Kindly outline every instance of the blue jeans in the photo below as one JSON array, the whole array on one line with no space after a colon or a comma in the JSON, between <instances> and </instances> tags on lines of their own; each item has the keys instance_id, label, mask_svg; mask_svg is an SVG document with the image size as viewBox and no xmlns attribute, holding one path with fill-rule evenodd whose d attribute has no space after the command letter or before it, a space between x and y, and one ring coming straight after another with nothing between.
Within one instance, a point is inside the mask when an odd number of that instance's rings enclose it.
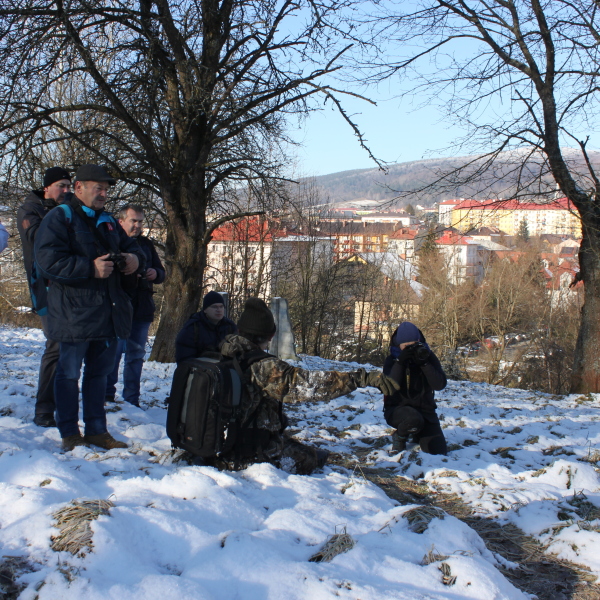
<instances>
[{"instance_id":1,"label":"blue jeans","mask_svg":"<svg viewBox=\"0 0 600 600\"><path fill-rule=\"evenodd\" d=\"M145 353L145 348L151 323L133 320L131 331L129 338L118 341L117 351L113 370L109 375L107 379L106 396L114 396L116 390L115 386L118 380L118 372L122 354L125 354L123 374L123 382L124 384L123 395L124 400L134 405L139 406L140 391L140 382Z\"/></svg>"},{"instance_id":2,"label":"blue jeans","mask_svg":"<svg viewBox=\"0 0 600 600\"><path fill-rule=\"evenodd\" d=\"M82 365L84 361L82 388L83 418L85 426L85 435L98 435L106 432L106 414L104 408L104 391L106 387L106 379L113 366L117 343L117 338L109 340L72 343L60 342L60 353L56 370L54 389L56 405L56 422L62 438L80 433L78 424L79 404L79 379Z\"/></svg>"}]
</instances>

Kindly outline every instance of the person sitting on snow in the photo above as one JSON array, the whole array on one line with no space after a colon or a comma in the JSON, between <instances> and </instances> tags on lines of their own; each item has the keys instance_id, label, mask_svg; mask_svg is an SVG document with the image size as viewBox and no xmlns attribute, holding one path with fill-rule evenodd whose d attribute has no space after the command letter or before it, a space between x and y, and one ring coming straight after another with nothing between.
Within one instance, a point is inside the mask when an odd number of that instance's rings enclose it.
<instances>
[{"instance_id":1,"label":"person sitting on snow","mask_svg":"<svg viewBox=\"0 0 600 600\"><path fill-rule=\"evenodd\" d=\"M186 322L177 336L175 344L176 356L176 362L179 364L187 359L200 357L204 352L218 352L219 345L227 335L237 333L237 325L225 316L225 308L222 295L215 291L210 291L203 298L202 310L192 315Z\"/></svg>"},{"instance_id":2,"label":"person sitting on snow","mask_svg":"<svg viewBox=\"0 0 600 600\"><path fill-rule=\"evenodd\" d=\"M391 395L384 395L384 417L387 423L396 429L392 436L394 453L404 451L409 437L420 444L422 451L431 454L447 454L446 442L436 410L437 406L434 399L434 392L444 389L447 383L446 376L438 359L428 346L422 333L413 323L406 321L399 325L392 336L389 355L384 362L383 373L399 383L400 389Z\"/></svg>"}]
</instances>

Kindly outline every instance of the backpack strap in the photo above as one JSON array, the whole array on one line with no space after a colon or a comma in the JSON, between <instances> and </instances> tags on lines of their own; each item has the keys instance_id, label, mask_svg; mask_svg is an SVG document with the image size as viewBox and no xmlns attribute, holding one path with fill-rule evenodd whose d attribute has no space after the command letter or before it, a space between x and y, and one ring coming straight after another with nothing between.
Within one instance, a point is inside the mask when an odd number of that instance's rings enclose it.
<instances>
[{"instance_id":1,"label":"backpack strap","mask_svg":"<svg viewBox=\"0 0 600 600\"><path fill-rule=\"evenodd\" d=\"M72 209L70 205L66 203L64 203L59 205L59 208L61 208L65 214L65 218L66 220L67 226L70 226L72 219Z\"/></svg>"},{"instance_id":2,"label":"backpack strap","mask_svg":"<svg viewBox=\"0 0 600 600\"><path fill-rule=\"evenodd\" d=\"M257 348L244 354L232 357L232 364L238 376L248 395L252 397L255 391L248 382L244 374L250 367L254 363L273 356ZM240 407L234 410L232 421L228 431L227 437L221 453L225 454L231 451L241 437L243 430L250 428L250 424L254 421L258 412L260 404L247 420L245 426L240 423L238 418ZM238 446L234 460L235 464L240 464L240 449ZM262 455L262 446L257 447L257 454Z\"/></svg>"},{"instance_id":3,"label":"backpack strap","mask_svg":"<svg viewBox=\"0 0 600 600\"><path fill-rule=\"evenodd\" d=\"M228 454L234 447L239 438L239 435L242 429L241 425L238 418L240 407L238 406L233 409L232 418L231 418L227 433L227 437L221 451L222 454ZM242 385L246 388L246 392L250 395L251 391L246 381L242 371L237 357L234 356L232 360L233 365ZM236 452L235 462L238 463L238 457Z\"/></svg>"}]
</instances>

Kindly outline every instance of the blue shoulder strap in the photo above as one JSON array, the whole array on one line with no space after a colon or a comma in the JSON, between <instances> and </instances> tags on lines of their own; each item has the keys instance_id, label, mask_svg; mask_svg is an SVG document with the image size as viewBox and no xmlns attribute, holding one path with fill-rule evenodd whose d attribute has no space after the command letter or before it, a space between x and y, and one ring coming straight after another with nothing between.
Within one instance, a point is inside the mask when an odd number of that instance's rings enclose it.
<instances>
[{"instance_id":1,"label":"blue shoulder strap","mask_svg":"<svg viewBox=\"0 0 600 600\"><path fill-rule=\"evenodd\" d=\"M96 225L98 225L104 222L110 223L114 225L117 223L114 218L109 212L103 212L98 219ZM68 226L72 219L72 207L68 204L60 204L59 207L64 211L66 220ZM93 211L90 210L90 216L93 216ZM83 207L84 211L86 207Z\"/></svg>"},{"instance_id":2,"label":"blue shoulder strap","mask_svg":"<svg viewBox=\"0 0 600 600\"><path fill-rule=\"evenodd\" d=\"M64 211L67 224L68 226L71 222L72 218L72 209L70 205L66 204L60 204L59 207Z\"/></svg>"},{"instance_id":3,"label":"blue shoulder strap","mask_svg":"<svg viewBox=\"0 0 600 600\"><path fill-rule=\"evenodd\" d=\"M103 212L99 217L97 221L97 226L104 222L110 223L116 226L116 222L114 218L111 214L107 212Z\"/></svg>"}]
</instances>

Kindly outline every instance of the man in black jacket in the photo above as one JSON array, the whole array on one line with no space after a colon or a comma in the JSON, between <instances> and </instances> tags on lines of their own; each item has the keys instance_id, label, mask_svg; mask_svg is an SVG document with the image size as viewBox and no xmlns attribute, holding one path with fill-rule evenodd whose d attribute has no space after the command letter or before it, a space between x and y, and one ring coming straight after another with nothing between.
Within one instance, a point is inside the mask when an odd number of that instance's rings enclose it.
<instances>
[{"instance_id":1,"label":"man in black jacket","mask_svg":"<svg viewBox=\"0 0 600 600\"><path fill-rule=\"evenodd\" d=\"M33 263L34 240L42 220L51 209L62 203L71 186L71 174L61 167L52 167L45 171L43 179L43 191L32 190L17 211L17 226L22 244L24 263L32 301L32 308L40 317L43 331L47 341L40 365L34 421L36 425L43 427L55 427L54 377L59 354L59 344L49 337L47 322L47 300L46 283L43 278L34 276Z\"/></svg>"},{"instance_id":2,"label":"man in black jacket","mask_svg":"<svg viewBox=\"0 0 600 600\"><path fill-rule=\"evenodd\" d=\"M199 357L202 353L207 351L218 352L220 344L228 334L237 333L238 329L235 323L224 316L225 310L222 296L218 292L212 291L204 295L202 311L192 314L176 337L176 362L179 363L189 358Z\"/></svg>"},{"instance_id":3,"label":"man in black jacket","mask_svg":"<svg viewBox=\"0 0 600 600\"><path fill-rule=\"evenodd\" d=\"M116 182L100 165L83 165L76 173L74 196L68 201L50 211L39 227L34 246L36 264L42 276L50 280L48 295L48 336L61 344L55 380L56 419L64 450L72 450L75 446L93 444L106 449L128 447L125 443L116 440L107 432L104 402L107 376L113 368L118 338L128 338L131 329L132 309L130 298L123 289L121 274L131 275L145 260L136 240L128 237L112 216L104 211L108 188ZM82 363L84 361L82 396L85 437L81 436L78 425L79 395L78 384Z\"/></svg>"},{"instance_id":4,"label":"man in black jacket","mask_svg":"<svg viewBox=\"0 0 600 600\"><path fill-rule=\"evenodd\" d=\"M128 236L137 241L145 256L146 271L132 276L134 282L129 292L132 299L133 309L133 318L130 336L125 340L121 338L118 342L114 370L108 375L105 401L114 401L115 395L115 385L118 380L118 372L122 354L125 353L123 376L123 400L139 407L140 389L140 383L149 328L154 318L155 306L153 299L153 284L161 284L165 278L165 271L152 241L141 234L143 229L144 211L141 206L129 204L120 209L119 222Z\"/></svg>"},{"instance_id":5,"label":"man in black jacket","mask_svg":"<svg viewBox=\"0 0 600 600\"><path fill-rule=\"evenodd\" d=\"M409 436L419 443L423 451L430 454L446 454L447 450L445 438L436 411L437 406L434 399L434 392L444 389L447 383L445 374L438 359L430 349L421 331L412 323L405 321L397 328L392 337L389 355L384 362L383 373L395 380L400 386L400 390L389 396L384 396L384 416L388 424L397 430L393 435L393 451L399 452L405 449Z\"/></svg>"}]
</instances>

